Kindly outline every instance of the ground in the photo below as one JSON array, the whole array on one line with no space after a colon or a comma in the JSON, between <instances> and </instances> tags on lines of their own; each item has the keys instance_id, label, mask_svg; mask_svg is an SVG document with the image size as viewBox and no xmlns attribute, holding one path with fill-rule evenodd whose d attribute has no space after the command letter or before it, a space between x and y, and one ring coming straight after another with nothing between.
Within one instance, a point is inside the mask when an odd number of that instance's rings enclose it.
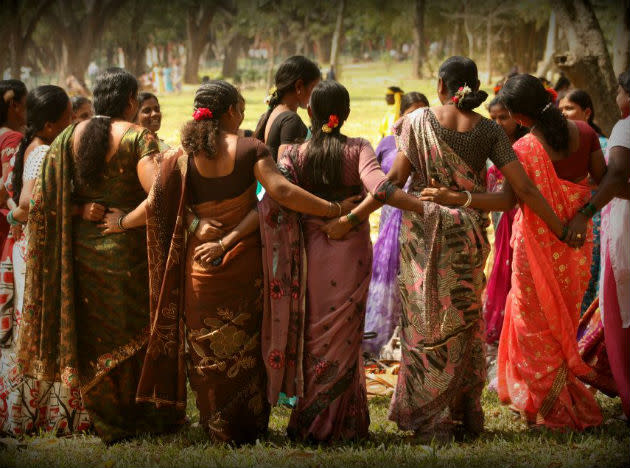
<instances>
[{"instance_id":1,"label":"ground","mask_svg":"<svg viewBox=\"0 0 630 468\"><path fill-rule=\"evenodd\" d=\"M179 466L201 467L248 466L306 466L313 467L344 466L360 467L402 466L406 467L489 466L537 466L554 468L567 467L626 466L630 463L630 432L625 424L614 418L621 413L620 401L597 394L604 413L604 424L599 428L582 433L529 430L508 408L499 404L495 393L485 392L483 402L486 419L486 431L479 440L468 443L424 446L415 441L410 433L398 431L393 423L387 420L388 398L380 397L370 401L370 439L364 442L342 444L331 447L316 447L288 442L284 434L289 414L286 408L273 408L269 436L255 445L239 448L212 445L201 428L197 426L198 414L191 393L189 397L188 412L192 425L175 435L141 438L107 448L96 436L81 436L59 439L47 434L22 440L4 439L5 449L0 448L0 466L42 467L47 466L79 467L98 466L112 467ZM352 111L343 132L351 136L363 136L376 145L378 138L378 125L385 108L384 99L385 87L396 84L406 91L424 92L432 103L436 100L436 80L413 80L408 78L409 64L394 64L386 71L383 64L364 64L344 67L342 81L350 90ZM164 117L160 136L170 144L177 144L179 127L191 116L194 88L186 87L180 96L160 96ZM243 128L253 129L264 108L265 89L245 89L243 93L248 104ZM375 233L378 215L372 218Z\"/></svg>"}]
</instances>

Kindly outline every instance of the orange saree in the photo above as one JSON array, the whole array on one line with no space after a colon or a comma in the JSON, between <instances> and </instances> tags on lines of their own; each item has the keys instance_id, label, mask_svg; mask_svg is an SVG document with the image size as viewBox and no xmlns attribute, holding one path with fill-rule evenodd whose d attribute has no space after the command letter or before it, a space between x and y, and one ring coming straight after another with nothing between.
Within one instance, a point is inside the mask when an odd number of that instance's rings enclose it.
<instances>
[{"instance_id":1,"label":"orange saree","mask_svg":"<svg viewBox=\"0 0 630 468\"><path fill-rule=\"evenodd\" d=\"M516 216L513 228L512 244L514 249L512 287L507 301L498 357L498 390L501 401L517 409L529 422L553 428L567 428L581 430L601 423L602 415L593 395L578 378L592 371L580 356L576 337L582 299L589 280L592 248L592 231L581 249L573 249L558 239L529 207L523 206ZM590 188L585 182L577 184L559 178L550 159L539 141L531 134L522 138L514 145L514 149L527 173L563 222L569 220L590 197Z\"/></svg>"}]
</instances>

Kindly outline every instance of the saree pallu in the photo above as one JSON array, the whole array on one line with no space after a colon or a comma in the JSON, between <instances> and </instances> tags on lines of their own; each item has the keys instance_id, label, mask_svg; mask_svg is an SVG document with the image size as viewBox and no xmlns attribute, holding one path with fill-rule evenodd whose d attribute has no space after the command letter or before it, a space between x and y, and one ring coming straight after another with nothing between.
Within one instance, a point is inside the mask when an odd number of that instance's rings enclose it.
<instances>
[{"instance_id":1,"label":"saree pallu","mask_svg":"<svg viewBox=\"0 0 630 468\"><path fill-rule=\"evenodd\" d=\"M452 421L463 421L466 427L475 432L481 432L484 423L480 399L485 380L485 367L481 295L486 282L483 271L489 251L485 229L489 222L485 215L470 208L452 209L425 201L423 215L404 211L400 236L400 284L403 308L401 341L402 357L398 381L390 407L389 418L397 423L400 429L433 432L445 410L449 408ZM418 195L434 179L457 190L485 191L485 175L474 171L437 136L430 122L429 110L420 109L397 123L395 130L399 150L406 155L412 166L411 193Z\"/></svg>"},{"instance_id":2,"label":"saree pallu","mask_svg":"<svg viewBox=\"0 0 630 468\"><path fill-rule=\"evenodd\" d=\"M291 438L326 442L363 438L368 435L369 416L361 350L367 292L370 280L372 254L368 223L364 223L340 241L330 240L321 229L325 221L318 218L304 216L299 222L297 216L265 196L259 208L263 238L266 292L269 297L266 303L263 333L263 352L266 357L271 390L270 401L276 403L278 391L283 391L289 396L298 395L297 407L292 412L287 432ZM298 183L291 156L292 151L288 150L280 157L278 165L283 173L294 183Z\"/></svg>"},{"instance_id":3,"label":"saree pallu","mask_svg":"<svg viewBox=\"0 0 630 468\"><path fill-rule=\"evenodd\" d=\"M266 398L266 376L261 351L261 331L263 307L262 266L260 234L258 230L241 240L227 252L218 266L202 264L193 260L194 249L202 243L193 236L188 238L185 272L185 293L184 306L189 359L188 377L200 412L200 423L215 441L233 441L237 443L252 443L267 433L270 408ZM249 189L237 198L221 201L209 201L192 207L199 218L210 218L220 222L229 232L256 206L255 184Z\"/></svg>"},{"instance_id":4,"label":"saree pallu","mask_svg":"<svg viewBox=\"0 0 630 468\"><path fill-rule=\"evenodd\" d=\"M590 275L592 244L592 235L590 226L587 241L579 250L573 249L559 240L529 207L524 206L517 214L513 229L512 243L514 250L512 287L507 301L505 319L499 346L498 391L500 400L520 411L529 423L543 424L551 428L572 428L581 430L601 423L602 415L593 395L578 378L592 371L581 358L576 338L582 300ZM569 220L590 197L590 188L585 184L577 184L558 178L551 161L538 140L530 134L519 140L513 147L527 173L561 220Z\"/></svg>"},{"instance_id":5,"label":"saree pallu","mask_svg":"<svg viewBox=\"0 0 630 468\"><path fill-rule=\"evenodd\" d=\"M41 176L35 186L28 224L29 238L23 324L18 353L19 362L27 376L40 380L57 382L73 391L78 390L98 434L107 443L142 433L166 431L176 426L181 415L158 412L151 406L135 404L135 393L146 346L149 311L146 248L143 230L135 230L104 236L96 224L72 217L72 203L95 202L129 211L143 200L145 196L137 177L137 163L140 157L157 152L157 146L146 130L137 130L133 125L122 137L117 154L105 164L103 179L93 187L82 187L73 181L74 158L72 148L75 125L71 125L55 139L43 164Z\"/></svg>"}]
</instances>

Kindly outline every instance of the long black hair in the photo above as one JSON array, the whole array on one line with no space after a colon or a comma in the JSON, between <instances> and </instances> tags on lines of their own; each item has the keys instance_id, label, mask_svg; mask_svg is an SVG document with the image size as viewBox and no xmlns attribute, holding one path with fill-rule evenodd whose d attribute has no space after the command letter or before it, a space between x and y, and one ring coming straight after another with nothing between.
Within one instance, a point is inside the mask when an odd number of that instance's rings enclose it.
<instances>
[{"instance_id":1,"label":"long black hair","mask_svg":"<svg viewBox=\"0 0 630 468\"><path fill-rule=\"evenodd\" d=\"M441 78L447 89L450 97L455 96L460 87L468 86L472 91L468 93L456 103L456 107L461 110L470 111L474 109L483 103L487 99L488 95L485 91L479 89L479 83L477 66L474 61L466 57L460 56L452 56L442 63L439 69L438 77Z\"/></svg>"},{"instance_id":2,"label":"long black hair","mask_svg":"<svg viewBox=\"0 0 630 468\"><path fill-rule=\"evenodd\" d=\"M630 94L630 70L621 73L618 78L618 83L626 92Z\"/></svg>"},{"instance_id":3,"label":"long black hair","mask_svg":"<svg viewBox=\"0 0 630 468\"><path fill-rule=\"evenodd\" d=\"M415 92L410 92L403 95L401 99L400 110L401 116L408 108L417 103L422 103L426 107L430 106L429 102L427 98L423 93Z\"/></svg>"},{"instance_id":4,"label":"long black hair","mask_svg":"<svg viewBox=\"0 0 630 468\"><path fill-rule=\"evenodd\" d=\"M505 84L498 94L500 100L510 112L524 115L533 120L535 125L542 133L547 143L556 151L567 151L569 144L569 131L567 121L558 108L553 104L551 95L538 78L527 74L519 74L507 80Z\"/></svg>"},{"instance_id":5,"label":"long black hair","mask_svg":"<svg viewBox=\"0 0 630 468\"><path fill-rule=\"evenodd\" d=\"M25 85L22 81L14 79L7 80L0 80L0 127L6 124L8 117L8 112L11 101L20 101L27 93L27 89Z\"/></svg>"},{"instance_id":6,"label":"long black hair","mask_svg":"<svg viewBox=\"0 0 630 468\"><path fill-rule=\"evenodd\" d=\"M262 115L254 132L254 136L264 142L265 129L270 115L275 107L280 104L284 95L294 89L297 81L302 80L305 86L321 78L321 72L316 63L305 57L297 55L289 58L281 64L276 73L275 78L275 90L270 97L268 110Z\"/></svg>"},{"instance_id":7,"label":"long black hair","mask_svg":"<svg viewBox=\"0 0 630 468\"><path fill-rule=\"evenodd\" d=\"M201 85L195 93L194 104L194 109L208 108L212 113L212 118L197 121L191 120L185 123L181 130L181 144L188 155L199 154L203 153L209 158L215 157L218 148L217 139L219 132L219 118L229 110L230 106L236 106L242 97L237 89L228 82L221 80L213 80Z\"/></svg>"},{"instance_id":8,"label":"long black hair","mask_svg":"<svg viewBox=\"0 0 630 468\"><path fill-rule=\"evenodd\" d=\"M27 147L31 144L37 133L41 131L48 122L57 122L66 110L68 106L69 98L65 91L60 87L53 85L43 85L32 90L27 96L26 104L27 112L27 123L25 133L15 157L14 167L12 173L12 181L14 193L13 199L18 204L22 188L22 180L24 168L24 157Z\"/></svg>"},{"instance_id":9,"label":"long black hair","mask_svg":"<svg viewBox=\"0 0 630 468\"><path fill-rule=\"evenodd\" d=\"M75 175L78 183L85 185L93 185L99 182L103 176L106 160L106 156L109 150L109 138L112 118L122 118L131 98L137 98L138 83L135 77L127 71L117 67L107 69L97 77L93 92L93 104L96 115L88 122L78 143L75 167Z\"/></svg>"},{"instance_id":10,"label":"long black hair","mask_svg":"<svg viewBox=\"0 0 630 468\"><path fill-rule=\"evenodd\" d=\"M579 106L582 110L590 109L591 113L588 119L588 123L598 135L603 136L602 132L598 125L594 123L595 114L595 110L593 106L592 100L590 96L586 91L579 89L575 89L568 92L563 98Z\"/></svg>"},{"instance_id":11,"label":"long black hair","mask_svg":"<svg viewBox=\"0 0 630 468\"><path fill-rule=\"evenodd\" d=\"M301 169L303 179L319 189L330 187L336 188L342 184L344 149L346 141L346 137L340 133L341 128L350 113L350 98L347 89L336 81L328 80L320 82L313 90L310 99L312 136L307 146L304 163ZM338 125L329 132L323 131L323 126L328 124L331 116L335 116L338 120Z\"/></svg>"}]
</instances>

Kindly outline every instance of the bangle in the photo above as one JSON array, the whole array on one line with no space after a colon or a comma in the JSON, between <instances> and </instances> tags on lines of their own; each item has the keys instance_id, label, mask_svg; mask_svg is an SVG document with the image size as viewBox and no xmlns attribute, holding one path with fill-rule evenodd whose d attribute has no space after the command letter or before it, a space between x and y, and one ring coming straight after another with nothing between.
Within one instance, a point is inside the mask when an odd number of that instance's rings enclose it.
<instances>
[{"instance_id":1,"label":"bangle","mask_svg":"<svg viewBox=\"0 0 630 468\"><path fill-rule=\"evenodd\" d=\"M13 210L10 210L7 215L6 218L8 223L12 226L14 226L18 224L18 223L17 219L16 221L13 215Z\"/></svg>"},{"instance_id":2,"label":"bangle","mask_svg":"<svg viewBox=\"0 0 630 468\"><path fill-rule=\"evenodd\" d=\"M330 200L329 202L328 209L326 216L328 218L330 218L334 216L333 213L333 204Z\"/></svg>"},{"instance_id":3,"label":"bangle","mask_svg":"<svg viewBox=\"0 0 630 468\"><path fill-rule=\"evenodd\" d=\"M466 201L462 206L462 208L466 208L471 205L472 199L472 193L466 190L463 192L467 195L467 199Z\"/></svg>"},{"instance_id":4,"label":"bangle","mask_svg":"<svg viewBox=\"0 0 630 468\"><path fill-rule=\"evenodd\" d=\"M592 218L597 211L597 209L590 201L587 203L581 208L578 211L588 218Z\"/></svg>"},{"instance_id":5,"label":"bangle","mask_svg":"<svg viewBox=\"0 0 630 468\"><path fill-rule=\"evenodd\" d=\"M195 216L192 221L187 230L189 234L194 235L198 227L200 222L200 218L195 215Z\"/></svg>"},{"instance_id":6,"label":"bangle","mask_svg":"<svg viewBox=\"0 0 630 468\"><path fill-rule=\"evenodd\" d=\"M561 235L557 238L559 238L559 240L564 241L566 238L568 234L568 226L564 224Z\"/></svg>"},{"instance_id":7,"label":"bangle","mask_svg":"<svg viewBox=\"0 0 630 468\"><path fill-rule=\"evenodd\" d=\"M338 217L341 217L342 213L342 207L340 203L336 202L335 203L335 204L338 208Z\"/></svg>"},{"instance_id":8,"label":"bangle","mask_svg":"<svg viewBox=\"0 0 630 468\"><path fill-rule=\"evenodd\" d=\"M125 231L128 229L126 229L123 224L125 216L126 218L126 213L118 218L117 224L121 231Z\"/></svg>"},{"instance_id":9,"label":"bangle","mask_svg":"<svg viewBox=\"0 0 630 468\"><path fill-rule=\"evenodd\" d=\"M348 220L353 227L355 227L361 223L361 220L354 214L350 211L346 216Z\"/></svg>"},{"instance_id":10,"label":"bangle","mask_svg":"<svg viewBox=\"0 0 630 468\"><path fill-rule=\"evenodd\" d=\"M226 251L226 249L223 243L223 239L219 239L219 241L218 242L221 248L223 253L227 252Z\"/></svg>"}]
</instances>

